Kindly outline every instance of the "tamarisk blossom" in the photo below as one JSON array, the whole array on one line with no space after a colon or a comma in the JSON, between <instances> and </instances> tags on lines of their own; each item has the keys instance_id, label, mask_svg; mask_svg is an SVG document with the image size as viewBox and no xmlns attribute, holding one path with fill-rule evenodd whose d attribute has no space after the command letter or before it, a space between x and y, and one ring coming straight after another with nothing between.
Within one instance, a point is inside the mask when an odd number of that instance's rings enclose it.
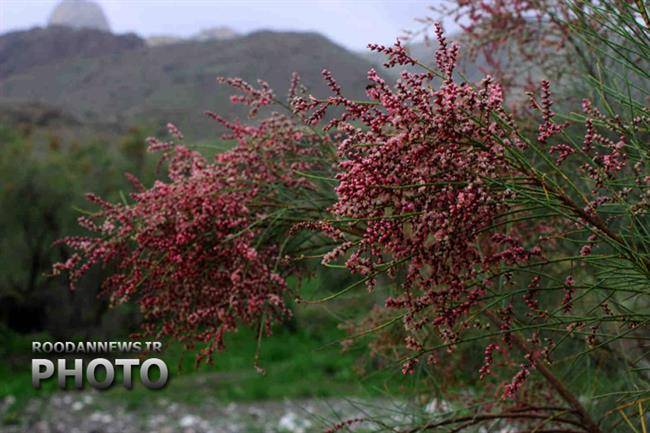
<instances>
[{"instance_id":1,"label":"tamarisk blossom","mask_svg":"<svg viewBox=\"0 0 650 433\"><path fill-rule=\"evenodd\" d=\"M129 204L111 203L93 195L88 195L89 201L99 206L99 211L79 219L80 225L92 233L87 236L65 238L61 242L75 251L68 261L54 265L54 274L68 272L72 288L93 265L110 266L112 274L104 281L104 289L115 304L136 298L145 320L144 332L160 336L169 336L192 345L197 342L205 343L200 358L211 355L214 350L222 348L224 335L242 323L254 326L261 332L269 332L272 321L288 317L290 312L283 300L287 287L285 279L287 268L278 269L280 258L279 242L263 231L277 206L279 188L309 188L309 182L295 174L297 170L306 170L310 165L299 156L314 156L314 147L308 145L312 137L284 116L273 114L253 126L228 121L213 113L206 113L229 129L227 137L237 141L234 147L210 160L182 144L149 139L149 150L162 152L167 165L167 181L158 180L148 189L132 176L128 176L136 189ZM249 105L254 113L269 102L272 94L265 83L259 90L242 81L223 79L243 92L233 101ZM175 126L169 125L170 132L178 141L183 136Z\"/></svg>"},{"instance_id":2,"label":"tamarisk blossom","mask_svg":"<svg viewBox=\"0 0 650 433\"><path fill-rule=\"evenodd\" d=\"M486 325L477 322L488 295L506 300L508 308L485 307L499 313L483 316L500 331L488 344L484 353L487 366L480 371L482 378L489 374L494 355L506 355L511 347L515 322L513 300L528 309L526 316L532 320L546 320L552 315L563 314L569 316L579 298L573 276L556 276L565 279L563 296L541 303L538 295L544 280L523 271L516 276L525 289L512 292L515 271L524 267L538 269L549 262L542 252L558 253L557 244L578 233L589 241L577 248L576 257L589 257L600 242L626 244L607 224L616 225L613 213L598 215L602 205L624 206L633 190L620 191L615 180L628 166L630 148L626 135L648 119L641 115L629 124L603 115L587 101L583 102L586 132L582 144L565 137L568 128L579 122L557 122L549 80L541 80L539 99L530 92L531 108L542 115L536 133L530 138L504 108L504 89L489 76L475 85L457 81L455 70L459 54L458 45L447 41L439 24L434 24L438 47L435 54L436 69L429 69L411 56L399 41L392 47L369 45L370 49L387 55L386 67L419 65L423 73L403 71L395 85L389 85L373 68L368 72L367 101L347 100L329 71L322 72L333 94L327 99L295 98L293 105L310 125L320 122L331 107L343 113L326 124L325 130L337 130L343 137L337 145L336 187L337 201L330 209L336 217L332 224L345 233L344 240L323 258L325 263L341 260L351 272L362 276L369 290L373 290L380 273L395 278L397 288L385 301L385 308L403 319L405 334L402 347L412 352L404 355L403 373L413 372L421 357L433 351L420 338L432 328L442 343L437 345L452 351L466 330ZM521 350L526 359L508 387L504 387L504 397L512 398L554 341L536 336ZM641 161L633 166L636 185L648 184ZM555 217L542 220L531 211L537 206ZM542 198L520 199L518 191L529 197L532 191ZM647 206L647 199L640 197L637 213ZM578 185L570 180L576 173L585 181ZM515 223L504 224L516 213ZM622 253L630 258L636 253L628 251Z\"/></svg>"},{"instance_id":3,"label":"tamarisk blossom","mask_svg":"<svg viewBox=\"0 0 650 433\"><path fill-rule=\"evenodd\" d=\"M405 311L404 322L406 330L412 333L406 340L406 346L417 349L422 347L412 338L426 325L435 327L446 342L453 344L461 330L470 325L465 319L472 308L480 304L491 282L485 276L500 265L525 262L536 252L525 249L516 236L498 232L490 236L491 227L508 206L509 190L494 188L490 181L502 177L509 170L503 147L521 145L518 138L499 125L497 117L504 118L502 88L488 76L477 86L455 82L452 78L458 55L458 45L446 41L440 26L436 30L439 48L435 55L439 72L412 73L404 71L394 87L389 86L373 69L368 72L367 103L343 99L328 72L326 76L335 95L325 100L304 100L296 105L321 117L325 108L334 106L343 107L345 112L326 126L343 132L347 136L338 144L337 201L331 208L344 232L363 228L359 241L345 243L325 260L334 260L342 256L342 246L346 249L345 265L353 272L365 276L369 290L374 288L376 274L401 275L401 292L386 299L386 308ZM398 45L392 49L374 45L370 47L389 56L389 65L409 65L417 63ZM412 358L404 366L403 371L411 372L417 360ZM443 80L438 89L432 84L437 74Z\"/></svg>"}]
</instances>

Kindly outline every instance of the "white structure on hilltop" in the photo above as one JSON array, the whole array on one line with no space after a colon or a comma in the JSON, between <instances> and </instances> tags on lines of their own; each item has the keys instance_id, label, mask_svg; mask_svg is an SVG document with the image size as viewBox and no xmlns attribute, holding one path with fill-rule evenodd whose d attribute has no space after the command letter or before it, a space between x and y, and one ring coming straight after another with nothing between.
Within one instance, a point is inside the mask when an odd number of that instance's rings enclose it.
<instances>
[{"instance_id":1,"label":"white structure on hilltop","mask_svg":"<svg viewBox=\"0 0 650 433\"><path fill-rule=\"evenodd\" d=\"M216 40L226 40L233 39L239 36L239 34L231 28L226 26L219 26L202 30L193 37L193 39L201 41Z\"/></svg>"},{"instance_id":2,"label":"white structure on hilltop","mask_svg":"<svg viewBox=\"0 0 650 433\"><path fill-rule=\"evenodd\" d=\"M110 32L110 27L108 21L101 7L93 1L87 0L62 0L55 8L50 16L48 23L49 26L57 25L75 28L90 28Z\"/></svg>"}]
</instances>

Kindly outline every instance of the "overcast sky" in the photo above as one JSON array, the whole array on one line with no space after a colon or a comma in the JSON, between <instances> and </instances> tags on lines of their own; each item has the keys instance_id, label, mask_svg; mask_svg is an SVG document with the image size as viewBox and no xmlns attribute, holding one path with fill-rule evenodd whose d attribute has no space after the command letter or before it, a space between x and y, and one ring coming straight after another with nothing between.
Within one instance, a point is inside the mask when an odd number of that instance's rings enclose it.
<instances>
[{"instance_id":1,"label":"overcast sky","mask_svg":"<svg viewBox=\"0 0 650 433\"><path fill-rule=\"evenodd\" d=\"M421 27L414 18L433 15L429 7L440 0L134 0L98 0L106 15L113 31L118 33L133 32L146 36L157 35L174 35L189 36L202 29L217 26L228 26L237 31L244 33L259 29L317 31L337 42L353 49L363 49L369 42L390 43L405 29L416 30ZM0 33L45 25L52 10L60 0L0 0ZM446 23L449 31L452 24Z\"/></svg>"}]
</instances>

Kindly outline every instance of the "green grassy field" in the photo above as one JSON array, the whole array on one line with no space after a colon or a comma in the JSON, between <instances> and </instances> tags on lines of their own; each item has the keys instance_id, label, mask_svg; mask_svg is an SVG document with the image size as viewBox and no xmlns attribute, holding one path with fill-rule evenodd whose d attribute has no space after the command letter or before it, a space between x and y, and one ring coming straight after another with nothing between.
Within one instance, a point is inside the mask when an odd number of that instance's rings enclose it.
<instances>
[{"instance_id":1,"label":"green grassy field","mask_svg":"<svg viewBox=\"0 0 650 433\"><path fill-rule=\"evenodd\" d=\"M189 404L198 403L208 397L227 402L234 401L280 400L287 398L306 398L350 396L371 397L403 393L408 387L408 379L401 375L399 368L377 371L364 364L364 348L361 344L342 353L340 342L347 334L337 326L339 320L319 307L300 309L290 325L284 324L276 326L272 336L262 339L260 349L260 365L265 371L262 375L253 365L258 345L255 330L244 328L226 337L226 350L215 354L213 364L195 365L195 353L184 350L180 344L172 342L164 346L160 356L167 364L170 371L170 380L165 388L155 391L148 390L136 380L132 391L122 388L120 377L116 378L115 385L104 393L106 397L118 399L134 408L151 398L167 398ZM54 341L46 335L19 335L4 330L0 337L2 344L0 351L0 400L9 396L16 401L6 417L17 416L25 403L31 399L48 395L56 390L56 382L54 378L44 382L41 390L32 389L30 367L32 355L30 349L32 340ZM359 366L364 366L365 374L359 374ZM346 308L339 308L338 313Z\"/></svg>"}]
</instances>

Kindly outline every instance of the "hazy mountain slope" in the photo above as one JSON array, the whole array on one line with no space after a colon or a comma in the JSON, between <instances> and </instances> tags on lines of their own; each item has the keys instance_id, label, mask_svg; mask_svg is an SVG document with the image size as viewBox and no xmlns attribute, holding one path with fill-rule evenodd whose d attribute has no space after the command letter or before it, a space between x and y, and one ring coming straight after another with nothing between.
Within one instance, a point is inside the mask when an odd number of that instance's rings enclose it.
<instances>
[{"instance_id":1,"label":"hazy mountain slope","mask_svg":"<svg viewBox=\"0 0 650 433\"><path fill-rule=\"evenodd\" d=\"M29 30L12 32L0 36L0 79L13 75L23 73L33 67L51 64L76 58L85 58L117 53L127 50L143 47L145 44L144 40L133 34L119 35L92 29L75 29L67 27L54 26L46 28L36 28Z\"/></svg>"},{"instance_id":2,"label":"hazy mountain slope","mask_svg":"<svg viewBox=\"0 0 650 433\"><path fill-rule=\"evenodd\" d=\"M77 118L57 107L50 106L39 103L31 102L0 101L0 130L7 128L13 129L24 136L29 136L32 143L39 145L47 145L51 143L63 143L69 145L102 141L109 142L128 133L129 128L117 124L103 123L81 122Z\"/></svg>"},{"instance_id":3,"label":"hazy mountain slope","mask_svg":"<svg viewBox=\"0 0 650 433\"><path fill-rule=\"evenodd\" d=\"M168 121L176 122L188 135L195 138L213 136L216 126L202 115L205 110L243 114L242 110L234 110L227 99L231 91L215 82L217 76L238 76L253 82L258 78L266 79L281 97L286 93L292 71L300 72L304 82L317 94L328 94L320 74L324 66L333 71L344 90L348 90L353 97L359 97L365 87L368 62L316 33L281 33L265 31L226 41L189 42L155 47L144 47L93 57L70 59L48 63L25 69L8 77L0 83L0 101L34 101L61 107L83 121L135 123L158 127Z\"/></svg>"}]
</instances>

